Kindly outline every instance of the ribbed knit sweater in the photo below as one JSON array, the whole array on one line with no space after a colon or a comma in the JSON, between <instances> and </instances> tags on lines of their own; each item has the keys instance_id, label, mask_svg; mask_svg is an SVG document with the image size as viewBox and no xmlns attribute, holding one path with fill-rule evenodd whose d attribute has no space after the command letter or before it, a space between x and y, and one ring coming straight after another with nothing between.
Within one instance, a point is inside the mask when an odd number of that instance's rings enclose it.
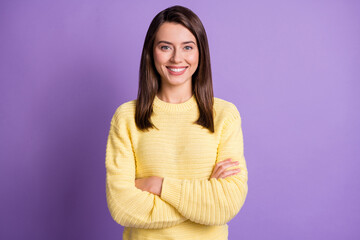
<instances>
[{"instance_id":1,"label":"ribbed knit sweater","mask_svg":"<svg viewBox=\"0 0 360 240\"><path fill-rule=\"evenodd\" d=\"M137 129L134 118L136 100L129 101L122 104L117 108L112 118L107 142L105 162L106 172L106 195L108 207L112 218L119 224L125 227L123 233L123 240L159 240L163 239L200 240L223 240L228 239L228 223L240 210L244 203L248 189L247 181L248 175L244 154L244 148L240 114L237 108L233 103L214 97L214 118L215 132L211 133L208 129L194 123L199 118L199 113L195 95L186 101L178 104L165 102L155 96L153 104L152 122L158 129L153 128L148 131L141 131ZM135 179L151 176L163 177L161 196L139 189L135 187ZM230 157L234 161L239 161L239 165L230 167L226 170L241 168L240 173L223 178L210 178L215 164Z\"/></svg>"}]
</instances>

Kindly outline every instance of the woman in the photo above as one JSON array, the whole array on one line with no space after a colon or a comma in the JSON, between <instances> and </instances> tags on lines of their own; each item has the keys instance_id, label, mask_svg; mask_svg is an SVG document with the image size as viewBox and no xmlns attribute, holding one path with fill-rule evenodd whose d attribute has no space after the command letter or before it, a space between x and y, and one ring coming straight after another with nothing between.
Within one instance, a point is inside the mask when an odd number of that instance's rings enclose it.
<instances>
[{"instance_id":1,"label":"woman","mask_svg":"<svg viewBox=\"0 0 360 240\"><path fill-rule=\"evenodd\" d=\"M213 96L209 49L205 30L200 20L190 9L180 6L173 6L158 13L150 24L145 40L141 58L138 95L137 99L124 103L117 108L111 122L106 151L106 193L109 210L114 220L124 227L123 239L196 239L217 240L228 239L228 222L239 212L244 203L248 189L247 183L248 175L243 150L243 139L240 114L235 105L229 102Z\"/></svg>"}]
</instances>

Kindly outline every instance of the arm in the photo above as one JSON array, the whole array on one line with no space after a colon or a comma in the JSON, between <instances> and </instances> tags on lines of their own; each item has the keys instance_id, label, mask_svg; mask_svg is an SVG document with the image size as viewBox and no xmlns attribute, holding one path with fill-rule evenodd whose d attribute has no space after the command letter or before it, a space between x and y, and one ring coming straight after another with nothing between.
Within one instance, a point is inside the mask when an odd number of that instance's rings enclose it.
<instances>
[{"instance_id":1,"label":"arm","mask_svg":"<svg viewBox=\"0 0 360 240\"><path fill-rule=\"evenodd\" d=\"M239 165L231 167L227 169L240 168L240 172L234 175L218 179L214 178L197 180L179 179L168 177L164 177L162 187L161 198L173 205L182 215L194 222L207 225L221 225L226 223L232 219L240 210L244 203L248 189L247 181L248 175L246 164L243 152L243 136L241 128L241 120L239 112L236 109L235 113L224 125L221 136L216 163L227 158L231 158L235 161L239 161Z\"/></svg>"},{"instance_id":2,"label":"arm","mask_svg":"<svg viewBox=\"0 0 360 240\"><path fill-rule=\"evenodd\" d=\"M174 207L157 196L153 194L139 189L135 187L135 159L129 134L129 130L125 119L121 118L121 114L115 113L110 125L110 129L107 142L105 163L106 167L106 195L108 207L111 215L116 222L122 226L131 227L151 229L160 228L164 228L176 225L186 220Z\"/></svg>"}]
</instances>

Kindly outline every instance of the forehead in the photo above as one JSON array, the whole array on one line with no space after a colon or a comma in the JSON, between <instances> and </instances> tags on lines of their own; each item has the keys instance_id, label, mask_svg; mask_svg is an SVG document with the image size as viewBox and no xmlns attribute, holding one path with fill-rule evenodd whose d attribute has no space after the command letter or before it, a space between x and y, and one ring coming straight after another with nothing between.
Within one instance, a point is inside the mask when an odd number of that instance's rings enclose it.
<instances>
[{"instance_id":1,"label":"forehead","mask_svg":"<svg viewBox=\"0 0 360 240\"><path fill-rule=\"evenodd\" d=\"M174 43L178 43L192 40L192 41L196 42L196 38L195 37L187 28L180 24L176 23L168 22L164 22L159 28L156 34L155 40L158 41L165 40L163 41L168 41Z\"/></svg>"}]
</instances>

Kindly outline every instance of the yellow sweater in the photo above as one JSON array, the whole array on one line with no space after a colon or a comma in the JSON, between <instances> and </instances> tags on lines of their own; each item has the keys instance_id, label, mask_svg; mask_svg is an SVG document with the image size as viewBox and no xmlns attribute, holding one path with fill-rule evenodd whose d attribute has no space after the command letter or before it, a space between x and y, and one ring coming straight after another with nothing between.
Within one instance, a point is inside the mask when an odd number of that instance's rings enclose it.
<instances>
[{"instance_id":1,"label":"yellow sweater","mask_svg":"<svg viewBox=\"0 0 360 240\"><path fill-rule=\"evenodd\" d=\"M123 240L159 240L163 239L200 240L223 240L228 239L228 222L239 212L244 203L248 189L247 181L248 175L244 154L243 139L240 114L235 105L229 102L218 98L214 98L214 114L215 133L211 133L208 129L196 124L191 124L199 117L199 112L194 94L189 100L179 104L168 103L155 96L151 120L158 129L152 129L148 132L139 131L136 126L134 118L135 110L135 100L124 103L117 108L111 121L106 150L105 166L106 170L106 193L108 208L113 219L119 224L125 227L123 233ZM231 157L241 164L226 169L242 168L238 174L219 179L209 178L216 163ZM163 178L161 197L135 187L135 179L158 175Z\"/></svg>"}]
</instances>

